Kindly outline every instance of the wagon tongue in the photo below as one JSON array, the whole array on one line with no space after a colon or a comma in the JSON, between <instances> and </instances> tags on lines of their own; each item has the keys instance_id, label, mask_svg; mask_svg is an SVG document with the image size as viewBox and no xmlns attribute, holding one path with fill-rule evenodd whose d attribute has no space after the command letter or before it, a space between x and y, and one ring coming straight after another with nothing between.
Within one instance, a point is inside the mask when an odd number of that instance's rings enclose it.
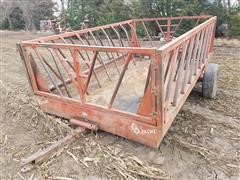
<instances>
[{"instance_id":1,"label":"wagon tongue","mask_svg":"<svg viewBox=\"0 0 240 180\"><path fill-rule=\"evenodd\" d=\"M41 149L28 157L21 160L21 163L23 166L21 170L22 172L26 172L31 170L36 167L36 165L42 164L42 163L46 162L49 158L58 154L63 150L65 146L69 146L71 144L80 137L81 134L85 133L87 129L97 130L98 129L96 125L92 125L86 122L81 122L80 120L74 119L72 120L73 124L80 126L78 128L74 129L66 136L60 139L46 148L45 149Z\"/></svg>"}]
</instances>

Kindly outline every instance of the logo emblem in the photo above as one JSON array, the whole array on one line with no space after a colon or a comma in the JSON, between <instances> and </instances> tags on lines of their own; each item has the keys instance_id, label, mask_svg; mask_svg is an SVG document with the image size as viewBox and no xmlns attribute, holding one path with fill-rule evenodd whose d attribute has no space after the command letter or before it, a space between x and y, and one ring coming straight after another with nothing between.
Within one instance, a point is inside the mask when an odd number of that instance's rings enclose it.
<instances>
[{"instance_id":1,"label":"logo emblem","mask_svg":"<svg viewBox=\"0 0 240 180\"><path fill-rule=\"evenodd\" d=\"M141 131L138 126L134 123L132 123L131 128L132 130L135 134L139 134Z\"/></svg>"}]
</instances>

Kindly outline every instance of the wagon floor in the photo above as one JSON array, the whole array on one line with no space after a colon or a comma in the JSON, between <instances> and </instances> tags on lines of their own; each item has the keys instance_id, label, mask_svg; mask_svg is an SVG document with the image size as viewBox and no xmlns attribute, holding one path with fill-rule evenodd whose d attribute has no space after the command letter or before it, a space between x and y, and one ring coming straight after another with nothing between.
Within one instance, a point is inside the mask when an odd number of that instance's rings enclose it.
<instances>
[{"instance_id":1,"label":"wagon floor","mask_svg":"<svg viewBox=\"0 0 240 180\"><path fill-rule=\"evenodd\" d=\"M143 95L146 81L147 74L150 62L150 59L135 59L134 63L131 61L125 74L114 102L113 107L117 109L126 111L136 113L140 102ZM117 70L116 67L108 68L111 80L107 77L106 72L102 71L103 72L96 72L100 80L101 87L99 87L94 77L92 78L87 98L87 102L92 103L99 105L108 106L120 75ZM122 71L123 65L119 66L120 73Z\"/></svg>"}]
</instances>

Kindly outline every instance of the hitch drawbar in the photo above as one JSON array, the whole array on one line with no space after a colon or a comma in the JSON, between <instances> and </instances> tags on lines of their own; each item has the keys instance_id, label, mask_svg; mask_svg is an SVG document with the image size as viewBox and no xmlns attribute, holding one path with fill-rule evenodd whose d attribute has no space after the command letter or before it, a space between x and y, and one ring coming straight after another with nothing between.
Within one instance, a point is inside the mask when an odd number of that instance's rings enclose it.
<instances>
[{"instance_id":1,"label":"hitch drawbar","mask_svg":"<svg viewBox=\"0 0 240 180\"><path fill-rule=\"evenodd\" d=\"M21 163L23 166L21 170L22 172L26 172L31 170L37 165L41 164L49 159L49 157L50 157L56 153L61 149L71 144L81 136L81 134L86 133L88 128L89 129L95 131L99 130L98 129L98 127L96 124L92 124L89 122L85 120L72 119L71 118L70 123L78 126L80 126L75 129L74 129L66 136L60 139L46 148L38 151L30 156L26 158L22 159Z\"/></svg>"}]
</instances>

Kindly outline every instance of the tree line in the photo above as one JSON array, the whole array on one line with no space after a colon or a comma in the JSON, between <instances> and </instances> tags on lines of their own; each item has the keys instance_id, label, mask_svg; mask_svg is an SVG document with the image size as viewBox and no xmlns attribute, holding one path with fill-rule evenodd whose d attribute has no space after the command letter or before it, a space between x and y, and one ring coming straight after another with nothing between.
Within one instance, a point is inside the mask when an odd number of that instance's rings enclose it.
<instances>
[{"instance_id":1,"label":"tree line","mask_svg":"<svg viewBox=\"0 0 240 180\"><path fill-rule=\"evenodd\" d=\"M50 0L2 0L0 6L0 17L1 29L18 30L23 29L27 31L30 31L39 29L40 21L41 20L50 19L54 18L54 13L55 3Z\"/></svg>"},{"instance_id":2,"label":"tree line","mask_svg":"<svg viewBox=\"0 0 240 180\"><path fill-rule=\"evenodd\" d=\"M73 30L80 29L81 23L86 15L89 15L91 26L94 26L112 23L134 18L160 17L175 16L213 15L218 16L217 28L217 32L223 33L228 36L240 36L240 0L231 1L229 0L54 0L37 0L39 1L31 0L19 0L11 1L3 0L1 3L1 25L2 29L7 29L14 30L18 29L33 30L39 29L39 21L44 20L58 18L66 18L67 27ZM60 5L60 9L55 8Z\"/></svg>"}]
</instances>

